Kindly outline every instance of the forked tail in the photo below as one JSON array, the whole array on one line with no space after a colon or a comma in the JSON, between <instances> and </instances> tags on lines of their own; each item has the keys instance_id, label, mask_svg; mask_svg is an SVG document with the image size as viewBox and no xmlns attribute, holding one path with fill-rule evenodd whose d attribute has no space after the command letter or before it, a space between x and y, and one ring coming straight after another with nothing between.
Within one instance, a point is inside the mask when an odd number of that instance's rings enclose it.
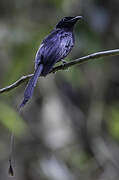
<instances>
[{"instance_id":1,"label":"forked tail","mask_svg":"<svg viewBox=\"0 0 119 180\"><path fill-rule=\"evenodd\" d=\"M36 85L38 78L42 72L43 68L43 64L39 64L41 65L37 66L37 70L36 68L35 72L33 76L29 81L24 92L24 98L21 104L20 103L19 109L20 109L28 102L31 97L32 97L34 88Z\"/></svg>"}]
</instances>

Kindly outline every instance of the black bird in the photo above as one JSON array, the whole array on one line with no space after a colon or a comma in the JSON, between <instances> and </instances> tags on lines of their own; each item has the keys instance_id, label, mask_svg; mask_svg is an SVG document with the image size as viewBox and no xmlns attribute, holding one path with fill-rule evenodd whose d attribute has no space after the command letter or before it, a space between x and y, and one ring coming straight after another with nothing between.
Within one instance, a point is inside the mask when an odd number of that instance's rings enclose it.
<instances>
[{"instance_id":1,"label":"black bird","mask_svg":"<svg viewBox=\"0 0 119 180\"><path fill-rule=\"evenodd\" d=\"M82 16L77 16L73 17L65 17L59 21L55 28L42 42L36 54L35 61L35 71L33 76L29 81L26 87L24 94L24 98L20 106L20 108L23 107L32 96L34 88L35 87L39 76L45 76L51 71L53 67L57 62L61 61L69 54L72 49L74 45L74 40L73 29L75 24L78 20L82 19Z\"/></svg>"}]
</instances>

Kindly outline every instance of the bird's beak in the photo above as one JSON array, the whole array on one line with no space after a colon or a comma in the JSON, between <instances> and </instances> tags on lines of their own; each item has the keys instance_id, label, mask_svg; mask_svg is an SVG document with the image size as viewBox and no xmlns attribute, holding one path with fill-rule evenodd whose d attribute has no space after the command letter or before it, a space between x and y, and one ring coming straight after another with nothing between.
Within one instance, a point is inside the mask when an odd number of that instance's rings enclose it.
<instances>
[{"instance_id":1,"label":"bird's beak","mask_svg":"<svg viewBox=\"0 0 119 180\"><path fill-rule=\"evenodd\" d=\"M76 20L83 19L83 17L81 16L77 16L75 17L71 20Z\"/></svg>"},{"instance_id":2,"label":"bird's beak","mask_svg":"<svg viewBox=\"0 0 119 180\"><path fill-rule=\"evenodd\" d=\"M81 16L75 16L75 17L69 20L69 22L73 22L75 23L79 20L84 18Z\"/></svg>"}]
</instances>

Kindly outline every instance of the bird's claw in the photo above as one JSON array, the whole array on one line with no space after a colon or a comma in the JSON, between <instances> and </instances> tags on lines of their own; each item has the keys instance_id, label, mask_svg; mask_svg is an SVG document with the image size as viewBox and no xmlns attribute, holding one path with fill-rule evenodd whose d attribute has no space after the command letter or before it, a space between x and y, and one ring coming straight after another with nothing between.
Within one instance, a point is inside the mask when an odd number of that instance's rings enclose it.
<instances>
[{"instance_id":1,"label":"bird's claw","mask_svg":"<svg viewBox=\"0 0 119 180\"><path fill-rule=\"evenodd\" d=\"M67 62L65 60L61 60L64 66Z\"/></svg>"}]
</instances>

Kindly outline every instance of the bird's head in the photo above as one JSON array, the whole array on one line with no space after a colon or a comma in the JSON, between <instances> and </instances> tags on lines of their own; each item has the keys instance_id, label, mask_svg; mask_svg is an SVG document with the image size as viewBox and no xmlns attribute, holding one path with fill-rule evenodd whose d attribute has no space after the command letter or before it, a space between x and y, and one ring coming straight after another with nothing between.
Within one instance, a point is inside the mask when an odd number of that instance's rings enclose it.
<instances>
[{"instance_id":1,"label":"bird's head","mask_svg":"<svg viewBox=\"0 0 119 180\"><path fill-rule=\"evenodd\" d=\"M81 16L76 16L74 17L65 17L60 20L56 26L56 28L58 28L63 29L61 28L73 29L73 28L75 24L78 20L83 19L83 17Z\"/></svg>"}]
</instances>

